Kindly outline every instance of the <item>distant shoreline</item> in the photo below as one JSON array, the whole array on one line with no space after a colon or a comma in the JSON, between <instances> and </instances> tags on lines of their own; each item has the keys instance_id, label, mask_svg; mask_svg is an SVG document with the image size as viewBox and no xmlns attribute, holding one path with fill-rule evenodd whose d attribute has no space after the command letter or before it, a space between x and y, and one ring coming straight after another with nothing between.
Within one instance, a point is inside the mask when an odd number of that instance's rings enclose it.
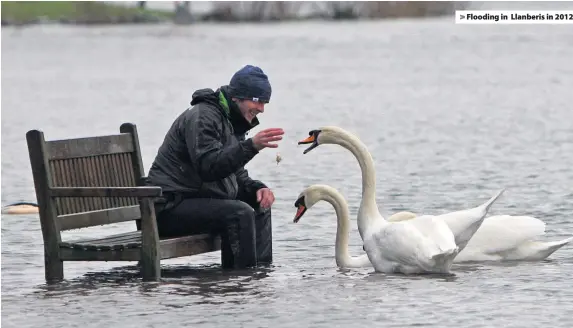
<instances>
[{"instance_id":1,"label":"distant shoreline","mask_svg":"<svg viewBox=\"0 0 573 328\"><path fill-rule=\"evenodd\" d=\"M454 10L464 6L462 2L455 3L451 2L397 2L393 3L375 2L371 3L366 6L352 5L344 7L338 5L322 7L319 11L302 15L293 10L289 10L284 7L273 8L272 2L264 11L257 8L243 8L242 12L232 7L222 7L205 14L191 14L184 11L151 9L118 5L105 2L37 1L39 2L1 2L2 9L1 26L22 26L40 24L56 24L86 26L95 25L153 24L160 23L190 24L204 22L254 23L259 22L290 22L316 20L334 21L341 20L371 20L405 18L425 18L452 15Z\"/></svg>"},{"instance_id":2,"label":"distant shoreline","mask_svg":"<svg viewBox=\"0 0 573 328\"><path fill-rule=\"evenodd\" d=\"M32 2L9 2L3 1L1 4L2 9L1 20L1 26L20 26L46 23L51 24L55 23L77 25L104 25L127 24L154 23L171 21L174 15L173 11L156 10L122 6L101 2L42 1Z\"/></svg>"}]
</instances>

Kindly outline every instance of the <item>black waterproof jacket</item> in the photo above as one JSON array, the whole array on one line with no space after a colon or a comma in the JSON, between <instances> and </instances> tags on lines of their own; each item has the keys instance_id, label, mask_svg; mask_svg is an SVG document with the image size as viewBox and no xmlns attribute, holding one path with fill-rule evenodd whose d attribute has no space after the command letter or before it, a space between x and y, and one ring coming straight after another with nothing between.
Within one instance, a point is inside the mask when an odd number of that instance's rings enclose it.
<instances>
[{"instance_id":1,"label":"black waterproof jacket","mask_svg":"<svg viewBox=\"0 0 573 328\"><path fill-rule=\"evenodd\" d=\"M148 184L162 187L164 193L185 193L186 197L207 198L236 199L239 191L250 195L266 185L259 181L251 179L244 167L258 152L254 147L251 139L245 139L246 133L260 122L255 118L251 124L241 115L239 109L227 95L227 86L215 90L209 89L196 90L192 96L191 107L184 111L174 122L168 131L148 174Z\"/></svg>"}]
</instances>

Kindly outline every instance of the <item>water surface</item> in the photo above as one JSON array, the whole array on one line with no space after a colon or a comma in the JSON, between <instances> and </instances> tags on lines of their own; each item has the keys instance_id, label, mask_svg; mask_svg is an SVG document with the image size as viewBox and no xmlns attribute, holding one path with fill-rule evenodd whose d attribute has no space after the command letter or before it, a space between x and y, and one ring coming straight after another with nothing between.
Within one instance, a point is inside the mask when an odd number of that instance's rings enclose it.
<instances>
[{"instance_id":1,"label":"water surface","mask_svg":"<svg viewBox=\"0 0 573 328\"><path fill-rule=\"evenodd\" d=\"M462 26L439 20L331 23L319 22L254 25L222 25L78 28L53 26L2 29L2 204L36 200L24 133L40 128L48 139L115 133L123 122L137 123L146 171L173 119L188 106L193 90L226 84L233 72L246 63L258 64L269 74L273 88L272 102L261 117L261 128L282 126L287 132L279 150L284 160L276 166L274 150L265 150L247 165L253 177L263 180L276 192L273 221L275 261L273 267L239 272L221 272L218 253L162 261L163 282L142 284L133 263L65 262L66 281L53 287L44 284L42 235L37 215L2 216L2 324L6 327L152 327L167 326L219 327L229 325L292 327L362 326L380 322L386 327L424 326L429 327L571 327L573 315L571 277L573 270L573 246L567 246L543 262L529 263L455 265L452 276L406 276L378 274L369 269L337 270L334 260L335 221L332 206L320 202L296 225L292 223L298 193L312 183L327 183L339 189L349 201L352 217L351 252L355 255L362 252L355 219L360 196L360 169L348 150L327 144L304 156L296 142L321 125L337 125L357 134L369 148L376 162L378 203L384 215L405 209L420 213L438 213L478 205L504 186L507 191L490 213L533 215L547 222L547 239L561 239L573 233L573 115L571 111L573 76L573 29L566 25ZM134 227L129 223L64 233L63 239L127 231Z\"/></svg>"}]
</instances>

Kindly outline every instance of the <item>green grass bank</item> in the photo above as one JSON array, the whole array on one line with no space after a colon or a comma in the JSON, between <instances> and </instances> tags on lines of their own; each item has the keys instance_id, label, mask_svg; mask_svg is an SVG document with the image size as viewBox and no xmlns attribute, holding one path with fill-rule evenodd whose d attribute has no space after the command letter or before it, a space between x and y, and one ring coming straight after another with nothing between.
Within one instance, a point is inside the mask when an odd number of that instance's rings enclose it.
<instances>
[{"instance_id":1,"label":"green grass bank","mask_svg":"<svg viewBox=\"0 0 573 328\"><path fill-rule=\"evenodd\" d=\"M51 22L86 25L89 24L114 24L145 23L160 22L172 19L174 13L166 11L156 10L142 9L134 7L128 7L97 1L82 1L78 2L68 1L36 1L32 2L16 1L1 1L1 15L2 25L21 25L38 23L43 22Z\"/></svg>"}]
</instances>

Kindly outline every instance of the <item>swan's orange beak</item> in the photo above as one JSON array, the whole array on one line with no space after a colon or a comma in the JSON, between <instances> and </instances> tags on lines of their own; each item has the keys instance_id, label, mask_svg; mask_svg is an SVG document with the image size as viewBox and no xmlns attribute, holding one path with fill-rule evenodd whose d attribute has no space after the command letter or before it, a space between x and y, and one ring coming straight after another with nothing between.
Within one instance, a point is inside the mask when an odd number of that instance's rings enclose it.
<instances>
[{"instance_id":1,"label":"swan's orange beak","mask_svg":"<svg viewBox=\"0 0 573 328\"><path fill-rule=\"evenodd\" d=\"M301 144L307 144L315 142L315 138L316 139L314 135L310 135L310 136L298 142L299 146Z\"/></svg>"},{"instance_id":2,"label":"swan's orange beak","mask_svg":"<svg viewBox=\"0 0 573 328\"><path fill-rule=\"evenodd\" d=\"M306 212L307 208L303 205L299 205L293 221L295 223L297 223L304 214Z\"/></svg>"},{"instance_id":3,"label":"swan's orange beak","mask_svg":"<svg viewBox=\"0 0 573 328\"><path fill-rule=\"evenodd\" d=\"M297 211L293 220L294 223L297 223L304 214L306 212L307 208L305 204L305 199L304 195L302 195L295 201L294 205L297 209Z\"/></svg>"},{"instance_id":4,"label":"swan's orange beak","mask_svg":"<svg viewBox=\"0 0 573 328\"><path fill-rule=\"evenodd\" d=\"M298 145L305 144L311 144L311 146L304 150L303 153L304 154L308 153L310 151L318 146L318 135L320 132L320 130L313 130L309 132L309 137L306 138L298 142Z\"/></svg>"}]
</instances>

